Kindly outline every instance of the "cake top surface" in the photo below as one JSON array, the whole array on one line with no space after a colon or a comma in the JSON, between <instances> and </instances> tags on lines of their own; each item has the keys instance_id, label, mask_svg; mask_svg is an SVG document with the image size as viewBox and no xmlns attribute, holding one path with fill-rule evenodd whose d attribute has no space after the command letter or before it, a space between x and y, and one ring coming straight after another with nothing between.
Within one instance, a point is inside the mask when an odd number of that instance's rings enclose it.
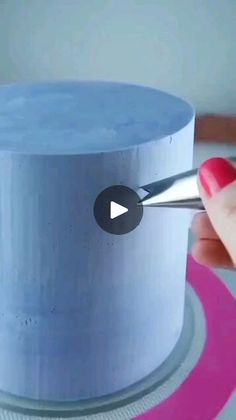
<instances>
[{"instance_id":1,"label":"cake top surface","mask_svg":"<svg viewBox=\"0 0 236 420\"><path fill-rule=\"evenodd\" d=\"M103 152L124 149L168 136L180 130L191 121L194 115L192 107L184 100L159 90L135 85L107 82L83 82L54 82L4 85L0 86L0 150L34 154L79 154Z\"/></svg>"}]
</instances>

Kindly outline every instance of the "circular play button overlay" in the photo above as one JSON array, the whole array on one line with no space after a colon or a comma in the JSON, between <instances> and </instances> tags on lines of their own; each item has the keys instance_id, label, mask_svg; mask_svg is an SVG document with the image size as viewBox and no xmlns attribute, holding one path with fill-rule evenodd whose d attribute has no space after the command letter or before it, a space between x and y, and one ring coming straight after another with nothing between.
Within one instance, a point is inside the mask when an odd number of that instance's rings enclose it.
<instances>
[{"instance_id":1,"label":"circular play button overlay","mask_svg":"<svg viewBox=\"0 0 236 420\"><path fill-rule=\"evenodd\" d=\"M125 186L118 185L109 187L101 192L96 199L94 207L94 216L99 226L106 232L117 235L121 235L130 232L138 226L143 216L143 206L139 204L140 198L135 191Z\"/></svg>"}]
</instances>

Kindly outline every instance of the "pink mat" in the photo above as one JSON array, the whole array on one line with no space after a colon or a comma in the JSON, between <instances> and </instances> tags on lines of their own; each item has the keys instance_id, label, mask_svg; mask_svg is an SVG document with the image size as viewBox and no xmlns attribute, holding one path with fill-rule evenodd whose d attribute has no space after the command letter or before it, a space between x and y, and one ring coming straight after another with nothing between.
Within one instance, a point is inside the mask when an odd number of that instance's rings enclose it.
<instances>
[{"instance_id":1,"label":"pink mat","mask_svg":"<svg viewBox=\"0 0 236 420\"><path fill-rule=\"evenodd\" d=\"M236 300L227 287L212 271L196 263L190 255L188 261L188 280L198 295L204 308L207 325L207 341L202 355L197 365L177 391L157 406L145 413L136 417L136 420L154 420L158 419L163 420L212 420L216 418L225 405L236 388Z\"/></svg>"}]
</instances>

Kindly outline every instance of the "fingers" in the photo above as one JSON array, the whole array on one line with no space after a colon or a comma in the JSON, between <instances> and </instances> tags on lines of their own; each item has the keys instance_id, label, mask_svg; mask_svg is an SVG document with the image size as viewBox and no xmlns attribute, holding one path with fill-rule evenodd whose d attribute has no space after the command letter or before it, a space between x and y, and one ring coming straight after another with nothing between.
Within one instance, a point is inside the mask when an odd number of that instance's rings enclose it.
<instances>
[{"instance_id":1,"label":"fingers","mask_svg":"<svg viewBox=\"0 0 236 420\"><path fill-rule=\"evenodd\" d=\"M196 214L193 219L192 222L191 228L194 234L200 239L219 239L219 238L212 225L208 216L206 212L202 212Z\"/></svg>"},{"instance_id":2,"label":"fingers","mask_svg":"<svg viewBox=\"0 0 236 420\"><path fill-rule=\"evenodd\" d=\"M197 262L203 265L213 268L234 268L234 266L229 255L224 246L219 240L211 239L199 239L194 245L192 251L192 255Z\"/></svg>"},{"instance_id":3,"label":"fingers","mask_svg":"<svg viewBox=\"0 0 236 420\"><path fill-rule=\"evenodd\" d=\"M228 161L222 158L212 158L205 162L201 167L199 171L199 191L206 210L212 225L217 233L220 239L235 265L236 263L236 170L234 165Z\"/></svg>"},{"instance_id":4,"label":"fingers","mask_svg":"<svg viewBox=\"0 0 236 420\"><path fill-rule=\"evenodd\" d=\"M191 228L193 232L196 236L198 240L194 246L192 252L193 257L201 264L211 267L226 268L233 268L233 264L229 256L229 255L214 229L208 216L206 212L202 212L196 214L193 219L192 223Z\"/></svg>"},{"instance_id":5,"label":"fingers","mask_svg":"<svg viewBox=\"0 0 236 420\"><path fill-rule=\"evenodd\" d=\"M193 248L192 253L194 257L199 263L212 267L235 268L236 264L236 164L222 158L212 158L205 162L201 167L198 176L198 180L199 190L206 212L197 214L194 218L192 224L192 230L198 238L197 242Z\"/></svg>"}]
</instances>

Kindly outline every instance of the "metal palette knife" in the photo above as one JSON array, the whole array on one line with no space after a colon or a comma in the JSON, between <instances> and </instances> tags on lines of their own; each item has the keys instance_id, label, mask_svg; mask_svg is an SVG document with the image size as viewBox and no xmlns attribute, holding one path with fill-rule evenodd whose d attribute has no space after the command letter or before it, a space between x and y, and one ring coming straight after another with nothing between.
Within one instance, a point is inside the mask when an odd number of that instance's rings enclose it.
<instances>
[{"instance_id":1,"label":"metal palette knife","mask_svg":"<svg viewBox=\"0 0 236 420\"><path fill-rule=\"evenodd\" d=\"M152 207L188 208L200 210L204 210L204 206L200 197L197 179L198 169L193 169L186 172L172 176L156 182L144 186L141 188L149 193L140 202L143 206ZM236 161L236 157L230 157L229 160Z\"/></svg>"}]
</instances>

